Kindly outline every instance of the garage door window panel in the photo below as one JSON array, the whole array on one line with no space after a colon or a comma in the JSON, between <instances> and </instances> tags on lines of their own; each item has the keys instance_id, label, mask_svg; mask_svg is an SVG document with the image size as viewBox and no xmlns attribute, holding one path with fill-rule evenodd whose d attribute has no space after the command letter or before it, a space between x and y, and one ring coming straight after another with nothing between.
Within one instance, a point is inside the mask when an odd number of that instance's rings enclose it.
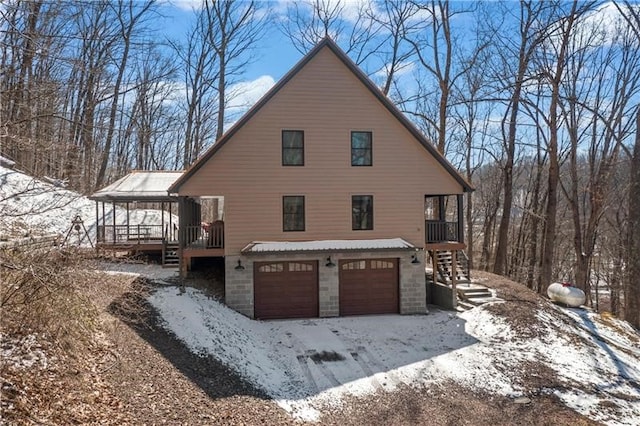
<instances>
[{"instance_id":1,"label":"garage door window panel","mask_svg":"<svg viewBox=\"0 0 640 426\"><path fill-rule=\"evenodd\" d=\"M309 272L314 270L314 265L309 263L290 262L289 265L289 272Z\"/></svg>"},{"instance_id":2,"label":"garage door window panel","mask_svg":"<svg viewBox=\"0 0 640 426\"><path fill-rule=\"evenodd\" d=\"M362 260L363 261L351 261L343 263L342 268L344 270L362 270L366 268L366 261Z\"/></svg>"},{"instance_id":3,"label":"garage door window panel","mask_svg":"<svg viewBox=\"0 0 640 426\"><path fill-rule=\"evenodd\" d=\"M258 268L258 272L263 273L271 273L282 272L284 268L282 263L275 263L273 264L263 265Z\"/></svg>"},{"instance_id":4,"label":"garage door window panel","mask_svg":"<svg viewBox=\"0 0 640 426\"><path fill-rule=\"evenodd\" d=\"M393 262L377 260L372 260L371 263L371 269L394 269L395 267Z\"/></svg>"}]
</instances>

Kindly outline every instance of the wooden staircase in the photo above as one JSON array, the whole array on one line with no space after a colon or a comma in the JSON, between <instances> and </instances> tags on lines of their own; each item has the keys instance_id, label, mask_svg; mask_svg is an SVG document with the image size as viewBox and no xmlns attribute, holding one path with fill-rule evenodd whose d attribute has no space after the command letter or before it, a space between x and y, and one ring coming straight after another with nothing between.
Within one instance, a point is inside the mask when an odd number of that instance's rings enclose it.
<instances>
[{"instance_id":1,"label":"wooden staircase","mask_svg":"<svg viewBox=\"0 0 640 426\"><path fill-rule=\"evenodd\" d=\"M454 268L455 270L456 283L469 283L470 281L468 258L463 250L450 251L442 250L435 251L435 259L432 259L437 268L438 281L442 282L445 284L450 285L452 281Z\"/></svg>"},{"instance_id":2,"label":"wooden staircase","mask_svg":"<svg viewBox=\"0 0 640 426\"><path fill-rule=\"evenodd\" d=\"M178 253L179 249L179 242L166 242L163 244L162 257L162 263L163 267L175 267L179 266L179 257Z\"/></svg>"}]
</instances>

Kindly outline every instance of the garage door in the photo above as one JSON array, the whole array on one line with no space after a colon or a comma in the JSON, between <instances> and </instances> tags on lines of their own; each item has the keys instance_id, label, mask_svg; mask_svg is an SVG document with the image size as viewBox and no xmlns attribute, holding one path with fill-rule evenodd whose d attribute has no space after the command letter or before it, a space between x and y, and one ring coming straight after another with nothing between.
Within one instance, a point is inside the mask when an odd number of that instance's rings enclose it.
<instances>
[{"instance_id":1,"label":"garage door","mask_svg":"<svg viewBox=\"0 0 640 426\"><path fill-rule=\"evenodd\" d=\"M266 319L285 318L306 318L318 316L318 261L295 261L284 262L254 262L254 314L256 318Z\"/></svg>"},{"instance_id":2,"label":"garage door","mask_svg":"<svg viewBox=\"0 0 640 426\"><path fill-rule=\"evenodd\" d=\"M398 259L393 258L389 259L345 260L339 261L339 281L340 289L339 293L340 315L351 315L395 313L399 312L398 267Z\"/></svg>"}]
</instances>

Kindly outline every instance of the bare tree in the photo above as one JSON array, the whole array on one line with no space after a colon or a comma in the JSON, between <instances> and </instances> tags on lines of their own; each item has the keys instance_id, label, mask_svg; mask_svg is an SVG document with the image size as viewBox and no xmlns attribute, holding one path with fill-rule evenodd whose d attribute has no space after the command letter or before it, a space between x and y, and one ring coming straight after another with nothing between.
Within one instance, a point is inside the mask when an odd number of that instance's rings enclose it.
<instances>
[{"instance_id":1,"label":"bare tree","mask_svg":"<svg viewBox=\"0 0 640 426\"><path fill-rule=\"evenodd\" d=\"M435 135L435 144L440 153L445 153L448 133L447 122L450 115L450 99L454 85L468 70L476 61L477 56L483 51L484 46L480 45L474 47L469 53L469 57L464 57L464 50L451 30L451 21L457 15L470 12L470 10L457 10L446 0L431 0L423 2L414 2L420 13L429 15L428 23L423 30L413 35L407 35L406 39L413 47L420 66L433 80L433 84L419 83L419 89L413 99L409 98L405 102L416 102L416 109L410 113L420 119L427 127L432 128ZM433 97L438 101L435 107L436 117L432 119L432 111L430 107Z\"/></svg>"},{"instance_id":2,"label":"bare tree","mask_svg":"<svg viewBox=\"0 0 640 426\"><path fill-rule=\"evenodd\" d=\"M116 79L113 88L107 131L102 154L102 159L97 174L95 184L95 188L101 187L104 181L105 175L110 159L111 147L115 131L118 104L121 94L124 76L127 69L127 63L130 56L130 52L134 30L139 31L139 25L151 10L155 0L147 0L143 3L139 5L137 1L133 0L119 0L113 7L117 21L123 49L118 60Z\"/></svg>"},{"instance_id":3,"label":"bare tree","mask_svg":"<svg viewBox=\"0 0 640 426\"><path fill-rule=\"evenodd\" d=\"M400 0L391 2L382 2L379 8L369 9L364 10L370 20L379 26L378 32L385 41L377 46L378 54L381 58L383 68L379 71L384 72L384 80L380 88L384 94L388 96L398 73L402 72L404 67L410 66L410 61L414 55L412 49L405 47L407 37L422 28L423 24L418 14L419 9L414 2L407 0Z\"/></svg>"},{"instance_id":4,"label":"bare tree","mask_svg":"<svg viewBox=\"0 0 640 426\"><path fill-rule=\"evenodd\" d=\"M371 18L374 14L364 2L350 2L346 0L304 0L290 3L287 7L287 16L280 26L281 30L291 41L293 45L301 54L305 54L325 37L330 37L340 45L356 64L360 65L377 51L381 41L375 39L381 28L380 24ZM395 2L398 7L402 7L400 3Z\"/></svg>"},{"instance_id":5,"label":"bare tree","mask_svg":"<svg viewBox=\"0 0 640 426\"><path fill-rule=\"evenodd\" d=\"M543 77L550 87L548 118L549 139L547 148L549 159L546 208L544 216L545 220L541 270L538 287L539 292L545 293L552 280L554 261L554 252L556 241L556 225L558 205L558 185L560 177L559 146L559 134L560 130L559 115L559 105L561 93L561 86L566 68L571 36L575 28L576 20L580 14L593 4L580 6L577 0L574 0L568 12L559 16L552 15L552 25L550 37L545 44L540 56L540 69Z\"/></svg>"},{"instance_id":6,"label":"bare tree","mask_svg":"<svg viewBox=\"0 0 640 426\"><path fill-rule=\"evenodd\" d=\"M635 327L640 329L640 285L637 278L640 274L640 108L638 108L636 115L636 136L631 164L631 169L629 197L629 212L628 216L630 233L629 233L628 256L628 270L625 286L625 319ZM637 21L638 14L633 15Z\"/></svg>"},{"instance_id":7,"label":"bare tree","mask_svg":"<svg viewBox=\"0 0 640 426\"><path fill-rule=\"evenodd\" d=\"M624 288L625 312L625 319L635 327L640 329L640 282L638 278L640 274L640 105L636 111L636 136L631 161L628 219L629 235L627 247L627 271ZM625 1L624 6L616 5L636 36L640 41L640 12L635 4Z\"/></svg>"},{"instance_id":8,"label":"bare tree","mask_svg":"<svg viewBox=\"0 0 640 426\"><path fill-rule=\"evenodd\" d=\"M206 33L208 43L215 52L217 60L216 90L218 102L216 140L220 138L224 132L225 116L226 107L230 96L228 89L238 75L245 71L246 67L252 60L251 52L261 38L268 15L261 7L260 2L252 0L248 1L233 0L223 1L204 0L205 23L209 29Z\"/></svg>"},{"instance_id":9,"label":"bare tree","mask_svg":"<svg viewBox=\"0 0 640 426\"><path fill-rule=\"evenodd\" d=\"M629 110L632 99L640 92L640 53L637 48L638 39L625 28L617 26L614 34L602 28L602 22L580 22L579 30L574 33L571 44L571 59L568 63L563 92L563 99L560 105L570 143L569 170L570 180L560 182L571 212L574 231L573 241L575 257L574 277L576 285L584 290L587 295L591 295L590 278L600 223L608 204L612 200L608 197L611 179L618 161L622 143L632 131L633 121ZM584 140L589 141L588 148L584 147ZM590 115L589 125L583 124ZM601 78L605 74L609 78Z\"/></svg>"},{"instance_id":10,"label":"bare tree","mask_svg":"<svg viewBox=\"0 0 640 426\"><path fill-rule=\"evenodd\" d=\"M182 63L182 69L185 88L186 114L184 136L184 144L182 152L182 167L186 169L198 156L208 140L214 141L215 135L215 120L217 101L214 84L218 77L217 57L213 48L209 41L210 37L208 33L214 30L208 23L205 13L201 12L198 16L195 25L189 33L187 44L183 48L174 42L173 46Z\"/></svg>"},{"instance_id":11,"label":"bare tree","mask_svg":"<svg viewBox=\"0 0 640 426\"><path fill-rule=\"evenodd\" d=\"M497 78L510 93L508 105L502 122L503 140L503 146L505 157L502 167L503 173L503 200L502 204L493 272L497 274L504 274L506 270L508 238L513 204L513 170L516 153L516 148L518 125L518 118L521 102L523 87L530 78L529 71L530 64L534 53L545 37L545 28L538 25L541 15L547 6L544 2L520 0L517 43L514 47L511 39L507 37L496 40L498 55L498 62L496 66L497 70L507 70L507 74L496 73ZM517 63L516 69L512 70L511 63Z\"/></svg>"},{"instance_id":12,"label":"bare tree","mask_svg":"<svg viewBox=\"0 0 640 426\"><path fill-rule=\"evenodd\" d=\"M460 82L456 87L452 97L456 106L451 113L455 121L458 138L460 142L458 152L464 160L464 170L467 181L473 183L476 172L485 165L485 159L488 155L487 148L490 139L494 138L490 118L494 111L493 103L483 101L490 95L488 82L489 50L483 49L476 60L461 77ZM470 269L474 268L474 254L475 236L477 232L475 228L477 214L474 203L475 194L470 192L466 194L465 227L467 232L466 241ZM495 213L484 217L495 219Z\"/></svg>"}]
</instances>

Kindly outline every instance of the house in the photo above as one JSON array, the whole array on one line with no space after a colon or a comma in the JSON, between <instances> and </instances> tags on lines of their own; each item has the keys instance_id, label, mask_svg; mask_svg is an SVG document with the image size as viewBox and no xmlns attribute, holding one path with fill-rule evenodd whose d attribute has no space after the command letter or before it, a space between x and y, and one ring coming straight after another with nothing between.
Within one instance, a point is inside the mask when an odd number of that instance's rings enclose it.
<instances>
[{"instance_id":1,"label":"house","mask_svg":"<svg viewBox=\"0 0 640 426\"><path fill-rule=\"evenodd\" d=\"M225 256L225 304L251 318L328 317L342 315L394 313L415 314L426 313L425 251L429 251L435 261L437 252L463 250L462 194L473 189L333 41L326 37L311 51L250 110L229 131L167 189L178 200L180 235L178 249L182 272L186 272L193 256ZM216 247L201 243L212 239L201 226L201 201L209 196L224 200L224 222L217 223L218 242ZM445 217L453 205L453 221Z\"/></svg>"}]
</instances>

